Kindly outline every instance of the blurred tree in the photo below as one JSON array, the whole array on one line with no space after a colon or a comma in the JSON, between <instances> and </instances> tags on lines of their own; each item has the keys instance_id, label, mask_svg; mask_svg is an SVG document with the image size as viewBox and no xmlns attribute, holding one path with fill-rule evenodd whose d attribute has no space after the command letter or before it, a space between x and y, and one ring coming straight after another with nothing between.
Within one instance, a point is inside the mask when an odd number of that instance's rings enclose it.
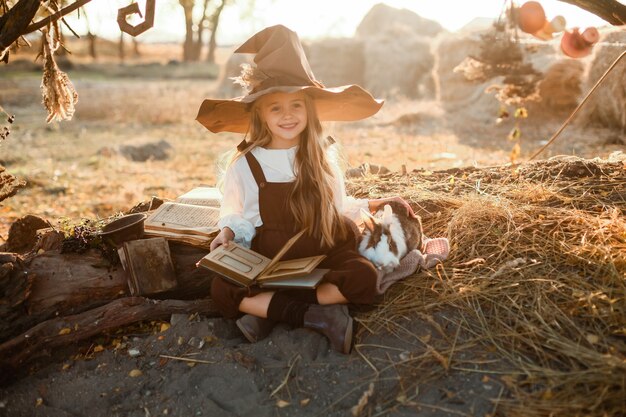
<instances>
[{"instance_id":1,"label":"blurred tree","mask_svg":"<svg viewBox=\"0 0 626 417\"><path fill-rule=\"evenodd\" d=\"M219 19L222 11L228 0L216 0L213 2L210 0L179 0L180 5L183 7L185 19L185 39L183 45L183 61L199 61L204 43L203 36L206 29L210 30L209 52L208 59L214 58L215 42L215 33L219 23ZM213 47L211 51L211 44Z\"/></svg>"},{"instance_id":2,"label":"blurred tree","mask_svg":"<svg viewBox=\"0 0 626 417\"><path fill-rule=\"evenodd\" d=\"M210 29L211 32L208 47L207 58L207 62L211 63L215 62L216 36L217 31L221 14L228 0L220 0L220 4L216 8L209 19Z\"/></svg>"}]
</instances>

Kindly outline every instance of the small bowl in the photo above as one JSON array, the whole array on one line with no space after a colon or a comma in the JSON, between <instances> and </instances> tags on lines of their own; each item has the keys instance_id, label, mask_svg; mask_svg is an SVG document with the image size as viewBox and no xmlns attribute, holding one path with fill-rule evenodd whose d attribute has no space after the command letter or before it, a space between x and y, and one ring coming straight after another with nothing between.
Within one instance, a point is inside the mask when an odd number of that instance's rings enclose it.
<instances>
[{"instance_id":1,"label":"small bowl","mask_svg":"<svg viewBox=\"0 0 626 417\"><path fill-rule=\"evenodd\" d=\"M113 221L102 228L100 235L103 239L111 241L114 245L119 247L125 242L142 238L144 233L144 222L147 216L142 213L136 213L134 214L127 215Z\"/></svg>"}]
</instances>

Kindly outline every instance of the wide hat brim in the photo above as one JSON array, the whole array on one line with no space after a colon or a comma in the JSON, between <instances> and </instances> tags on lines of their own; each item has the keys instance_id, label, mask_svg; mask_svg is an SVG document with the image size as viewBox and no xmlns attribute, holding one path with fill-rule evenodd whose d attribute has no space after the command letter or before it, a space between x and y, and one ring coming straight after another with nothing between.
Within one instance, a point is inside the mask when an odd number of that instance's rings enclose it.
<instances>
[{"instance_id":1,"label":"wide hat brim","mask_svg":"<svg viewBox=\"0 0 626 417\"><path fill-rule=\"evenodd\" d=\"M277 92L292 93L302 91L309 95L314 101L320 121L354 121L364 119L377 113L385 101L373 98L371 94L356 84L330 88L323 88L315 86L287 86L273 87L248 95L231 99L208 99L204 100L195 119L209 130L215 133L222 132L247 133L249 129L251 104L257 99L264 95Z\"/></svg>"}]
</instances>

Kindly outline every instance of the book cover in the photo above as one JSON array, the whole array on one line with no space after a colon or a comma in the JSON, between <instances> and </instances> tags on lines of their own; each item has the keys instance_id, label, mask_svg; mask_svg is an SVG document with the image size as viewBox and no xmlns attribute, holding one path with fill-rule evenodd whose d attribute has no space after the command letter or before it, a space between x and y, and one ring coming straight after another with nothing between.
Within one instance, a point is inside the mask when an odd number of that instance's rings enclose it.
<instances>
[{"instance_id":1,"label":"book cover","mask_svg":"<svg viewBox=\"0 0 626 417\"><path fill-rule=\"evenodd\" d=\"M127 274L129 288L131 295L152 295L169 290L177 286L176 276L167 240L159 237L160 238L141 239L124 242L123 246L118 251L123 267Z\"/></svg>"},{"instance_id":2,"label":"book cover","mask_svg":"<svg viewBox=\"0 0 626 417\"><path fill-rule=\"evenodd\" d=\"M266 283L281 281L283 286L289 286L290 279L294 279L293 286L301 286L305 285L302 280L299 284L295 284L295 279L307 277L326 256L322 255L284 261L280 260L291 247L305 232L300 232L290 239L281 249L272 260L249 249L232 242L226 247L222 245L201 259L196 265L205 267L221 274L232 282L242 286L248 286L256 284L262 285ZM313 285L310 279L308 285Z\"/></svg>"}]
</instances>

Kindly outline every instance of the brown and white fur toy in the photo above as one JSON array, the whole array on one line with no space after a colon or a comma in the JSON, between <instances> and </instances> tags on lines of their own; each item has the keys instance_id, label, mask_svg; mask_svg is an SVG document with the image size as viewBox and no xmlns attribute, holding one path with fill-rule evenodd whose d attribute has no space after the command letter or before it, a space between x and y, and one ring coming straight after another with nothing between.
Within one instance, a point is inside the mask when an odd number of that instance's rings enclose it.
<instances>
[{"instance_id":1,"label":"brown and white fur toy","mask_svg":"<svg viewBox=\"0 0 626 417\"><path fill-rule=\"evenodd\" d=\"M359 246L359 253L368 259L379 269L385 273L389 273L399 266L401 259L409 252L415 249L421 250L423 236L421 219L409 217L406 209L401 203L393 201L386 204L383 209L373 215L362 209L361 214L365 227L362 234Z\"/></svg>"}]
</instances>

